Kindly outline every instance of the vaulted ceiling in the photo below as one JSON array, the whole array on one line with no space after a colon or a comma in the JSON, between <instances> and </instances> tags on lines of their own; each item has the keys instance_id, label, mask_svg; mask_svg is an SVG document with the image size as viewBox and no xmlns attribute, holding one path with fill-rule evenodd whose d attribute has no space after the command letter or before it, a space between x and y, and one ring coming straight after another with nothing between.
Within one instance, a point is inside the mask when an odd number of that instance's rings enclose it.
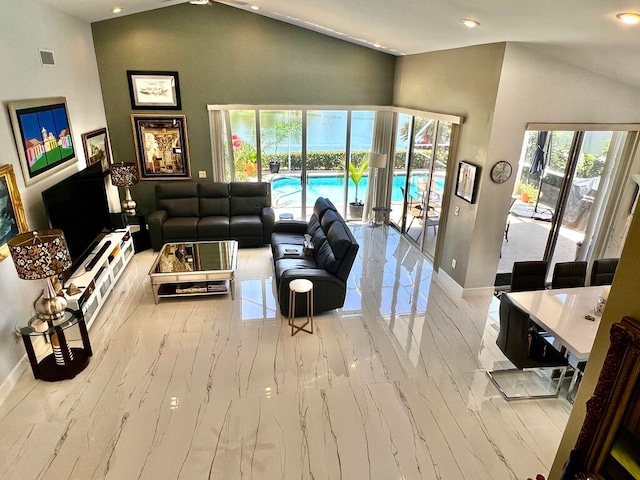
<instances>
[{"instance_id":1,"label":"vaulted ceiling","mask_svg":"<svg viewBox=\"0 0 640 480\"><path fill-rule=\"evenodd\" d=\"M233 0L228 0L226 4L395 55L406 55L480 44L505 41L531 44L560 59L636 86L640 87L640 25L626 25L617 20L616 14L630 11L640 13L640 0L401 0ZM185 0L40 0L59 10L91 22L187 2ZM479 26L469 29L461 23L462 18L479 21ZM111 12L116 5L123 9L118 15ZM194 4L191 8L209 8ZM251 9L252 4L260 10Z\"/></svg>"}]
</instances>

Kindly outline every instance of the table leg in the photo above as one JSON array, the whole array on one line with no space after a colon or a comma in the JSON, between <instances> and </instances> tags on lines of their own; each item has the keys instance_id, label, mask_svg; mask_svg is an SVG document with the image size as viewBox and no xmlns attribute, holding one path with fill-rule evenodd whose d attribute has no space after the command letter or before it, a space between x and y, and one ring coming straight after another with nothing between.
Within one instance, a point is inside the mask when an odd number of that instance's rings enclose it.
<instances>
[{"instance_id":1,"label":"table leg","mask_svg":"<svg viewBox=\"0 0 640 480\"><path fill-rule=\"evenodd\" d=\"M229 281L230 287L230 291L232 300L235 300L235 277L232 277Z\"/></svg>"},{"instance_id":2,"label":"table leg","mask_svg":"<svg viewBox=\"0 0 640 480\"><path fill-rule=\"evenodd\" d=\"M38 379L40 378L40 374L37 357L36 357L31 341L30 337L27 335L22 335L23 340L25 347L26 352L33 372L34 378Z\"/></svg>"}]
</instances>

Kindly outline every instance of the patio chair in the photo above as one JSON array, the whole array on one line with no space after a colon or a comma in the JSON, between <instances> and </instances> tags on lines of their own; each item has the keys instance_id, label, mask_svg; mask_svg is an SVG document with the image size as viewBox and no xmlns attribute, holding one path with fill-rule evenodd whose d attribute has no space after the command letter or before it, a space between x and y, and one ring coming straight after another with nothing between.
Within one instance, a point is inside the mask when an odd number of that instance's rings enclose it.
<instances>
[{"instance_id":1,"label":"patio chair","mask_svg":"<svg viewBox=\"0 0 640 480\"><path fill-rule=\"evenodd\" d=\"M590 284L592 286L611 285L616 271L619 260L618 258L605 258L603 259L598 259L593 262Z\"/></svg>"},{"instance_id":2,"label":"patio chair","mask_svg":"<svg viewBox=\"0 0 640 480\"><path fill-rule=\"evenodd\" d=\"M572 262L565 262L557 263L554 268L551 287L552 289L567 288L584 287L586 279L587 265L587 261L574 261Z\"/></svg>"},{"instance_id":3,"label":"patio chair","mask_svg":"<svg viewBox=\"0 0 640 480\"><path fill-rule=\"evenodd\" d=\"M568 360L548 342L534 330L530 329L530 318L528 313L515 305L507 295L502 295L500 302L500 328L496 344L515 368L509 369L487 371L487 375L506 400L541 398L553 398L557 397L568 367ZM517 371L536 370L543 369L559 369L560 373L554 393L508 395L503 388L497 381L496 376L505 373L512 373ZM548 382L553 381L553 374L549 374Z\"/></svg>"},{"instance_id":4,"label":"patio chair","mask_svg":"<svg viewBox=\"0 0 640 480\"><path fill-rule=\"evenodd\" d=\"M423 222L426 216L427 223L427 227L434 226L434 233L436 232L436 228L439 224L439 216L435 211L434 207L430 206L426 209L424 204L421 200L414 197L409 193L407 200L408 200L407 207L407 211L412 217L407 227L407 231L410 229L413 223L416 218ZM404 187L400 187L403 197L405 196L405 191Z\"/></svg>"}]
</instances>

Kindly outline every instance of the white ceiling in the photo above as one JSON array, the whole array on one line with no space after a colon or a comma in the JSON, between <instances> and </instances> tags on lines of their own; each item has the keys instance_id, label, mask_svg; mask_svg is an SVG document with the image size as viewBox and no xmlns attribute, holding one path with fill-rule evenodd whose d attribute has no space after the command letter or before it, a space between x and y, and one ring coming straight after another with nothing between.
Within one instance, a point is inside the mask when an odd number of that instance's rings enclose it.
<instances>
[{"instance_id":1,"label":"white ceiling","mask_svg":"<svg viewBox=\"0 0 640 480\"><path fill-rule=\"evenodd\" d=\"M617 13L628 11L640 12L640 0L246 0L261 8L256 13L373 48L373 44L381 44L380 50L397 55L405 55L501 41L524 42L545 50L552 56L640 87L640 26L626 26L614 18ZM116 17L111 11L116 4L124 9L120 16L186 2L186 0L40 0L62 11L90 22ZM468 29L459 22L464 18L476 19L480 24L478 28ZM248 5L236 6L251 12ZM206 6L194 6L191 8L209 8Z\"/></svg>"}]
</instances>

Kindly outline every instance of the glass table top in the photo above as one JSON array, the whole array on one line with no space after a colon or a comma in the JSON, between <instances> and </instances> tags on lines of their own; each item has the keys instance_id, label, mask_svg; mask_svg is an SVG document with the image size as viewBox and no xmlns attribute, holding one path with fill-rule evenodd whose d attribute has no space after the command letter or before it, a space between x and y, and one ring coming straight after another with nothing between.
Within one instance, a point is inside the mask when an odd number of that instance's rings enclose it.
<instances>
[{"instance_id":1,"label":"glass table top","mask_svg":"<svg viewBox=\"0 0 640 480\"><path fill-rule=\"evenodd\" d=\"M63 317L57 320L51 321L43 321L35 314L26 321L22 320L16 322L15 329L20 335L39 336L47 334L50 335L55 332L54 325L63 329L63 330L75 325L78 323L79 317L72 310L66 309Z\"/></svg>"},{"instance_id":2,"label":"glass table top","mask_svg":"<svg viewBox=\"0 0 640 480\"><path fill-rule=\"evenodd\" d=\"M230 271L235 269L238 245L236 240L228 241L194 242L169 243L164 245L160 252L149 273L151 274L168 273L202 272L221 271Z\"/></svg>"}]
</instances>

